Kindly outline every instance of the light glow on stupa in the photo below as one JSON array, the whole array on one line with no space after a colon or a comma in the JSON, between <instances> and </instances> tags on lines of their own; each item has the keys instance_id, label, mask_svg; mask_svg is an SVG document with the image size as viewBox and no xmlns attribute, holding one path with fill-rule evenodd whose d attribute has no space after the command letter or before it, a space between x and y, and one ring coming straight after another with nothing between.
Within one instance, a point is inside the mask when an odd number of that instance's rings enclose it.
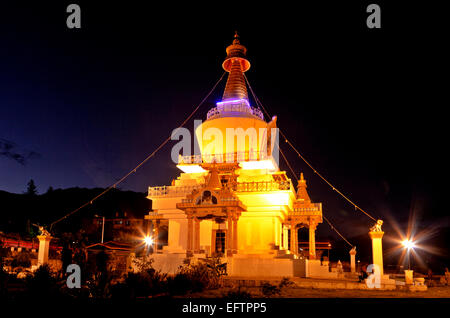
<instances>
[{"instance_id":1,"label":"light glow on stupa","mask_svg":"<svg viewBox=\"0 0 450 318\"><path fill-rule=\"evenodd\" d=\"M297 192L285 171L281 171L277 162L275 145L276 117L267 123L260 109L250 106L244 74L251 66L246 56L247 48L241 44L237 32L232 43L226 49L227 55L222 65L228 76L222 100L209 110L205 121L197 127L195 132L201 154L185 156L181 154L177 166L183 172L168 186L149 187L148 198L152 200L153 211L146 217L151 221L166 222L168 229L168 240L159 253L153 255L155 268L165 272L175 272L187 257L192 262L208 257L219 256L227 266L227 275L247 277L262 276L288 277L312 275L326 277L334 276L317 258L315 239L316 226L322 222L322 204L311 202L306 189L306 182L302 173ZM299 248L298 229L308 230L309 246L303 249Z\"/></svg>"}]
</instances>

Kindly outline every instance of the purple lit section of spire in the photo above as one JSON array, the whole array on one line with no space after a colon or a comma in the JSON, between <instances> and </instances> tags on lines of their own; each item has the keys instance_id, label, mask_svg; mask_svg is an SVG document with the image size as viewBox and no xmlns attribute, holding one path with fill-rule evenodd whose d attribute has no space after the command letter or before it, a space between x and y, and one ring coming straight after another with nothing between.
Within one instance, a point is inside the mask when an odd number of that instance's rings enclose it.
<instances>
[{"instance_id":1,"label":"purple lit section of spire","mask_svg":"<svg viewBox=\"0 0 450 318\"><path fill-rule=\"evenodd\" d=\"M262 113L259 109L251 107L248 99L245 98L241 99L235 99L217 102L215 107L209 110L207 114L207 119L211 119L219 117L236 117L249 116L249 115L258 117L260 119L264 120L264 117Z\"/></svg>"},{"instance_id":2,"label":"purple lit section of spire","mask_svg":"<svg viewBox=\"0 0 450 318\"><path fill-rule=\"evenodd\" d=\"M248 107L250 107L249 101L246 99L236 99L234 100L230 100L218 102L215 104L218 106L222 106L234 104L238 104L244 102L245 102Z\"/></svg>"}]
</instances>

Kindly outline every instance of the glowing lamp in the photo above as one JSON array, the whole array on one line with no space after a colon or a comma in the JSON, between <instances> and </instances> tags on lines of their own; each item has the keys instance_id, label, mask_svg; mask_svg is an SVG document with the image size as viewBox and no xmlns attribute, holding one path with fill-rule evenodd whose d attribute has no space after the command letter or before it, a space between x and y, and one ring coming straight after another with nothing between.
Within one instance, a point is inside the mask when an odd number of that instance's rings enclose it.
<instances>
[{"instance_id":1,"label":"glowing lamp","mask_svg":"<svg viewBox=\"0 0 450 318\"><path fill-rule=\"evenodd\" d=\"M147 235L144 239L143 238L144 242L147 246L153 245L153 241L152 237L148 236Z\"/></svg>"},{"instance_id":2,"label":"glowing lamp","mask_svg":"<svg viewBox=\"0 0 450 318\"><path fill-rule=\"evenodd\" d=\"M415 246L415 245L412 241L408 240L404 240L403 242L402 240L402 244L405 248L410 249L414 248Z\"/></svg>"},{"instance_id":3,"label":"glowing lamp","mask_svg":"<svg viewBox=\"0 0 450 318\"><path fill-rule=\"evenodd\" d=\"M194 164L188 165L180 165L182 164L176 166L185 173L199 173L206 172L206 170L201 167L202 166Z\"/></svg>"}]
</instances>

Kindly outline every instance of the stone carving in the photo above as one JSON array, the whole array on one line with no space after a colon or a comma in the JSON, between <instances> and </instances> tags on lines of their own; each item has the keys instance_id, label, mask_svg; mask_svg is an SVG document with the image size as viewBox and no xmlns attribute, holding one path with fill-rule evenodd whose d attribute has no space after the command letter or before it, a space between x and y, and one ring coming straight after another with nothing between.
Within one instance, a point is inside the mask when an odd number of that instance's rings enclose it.
<instances>
[{"instance_id":1,"label":"stone carving","mask_svg":"<svg viewBox=\"0 0 450 318\"><path fill-rule=\"evenodd\" d=\"M214 197L210 191L204 191L201 197L198 198L197 203L197 204L202 205L208 205L217 204L217 199L215 196Z\"/></svg>"},{"instance_id":2,"label":"stone carving","mask_svg":"<svg viewBox=\"0 0 450 318\"><path fill-rule=\"evenodd\" d=\"M380 218L375 224L375 225L370 228L370 231L373 232L382 232L382 228L381 227L383 223L383 222Z\"/></svg>"},{"instance_id":3,"label":"stone carving","mask_svg":"<svg viewBox=\"0 0 450 318\"><path fill-rule=\"evenodd\" d=\"M36 228L37 226L40 232L40 235L45 236L51 236L50 232L47 231L44 227L45 226L36 225L38 224L33 224Z\"/></svg>"}]
</instances>

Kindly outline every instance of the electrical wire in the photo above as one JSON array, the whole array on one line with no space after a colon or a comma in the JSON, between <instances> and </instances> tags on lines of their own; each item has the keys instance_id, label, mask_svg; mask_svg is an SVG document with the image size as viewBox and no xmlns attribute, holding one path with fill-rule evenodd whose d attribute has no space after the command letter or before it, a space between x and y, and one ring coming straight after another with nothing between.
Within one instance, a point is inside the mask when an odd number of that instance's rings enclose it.
<instances>
[{"instance_id":1,"label":"electrical wire","mask_svg":"<svg viewBox=\"0 0 450 318\"><path fill-rule=\"evenodd\" d=\"M193 116L203 104L216 88L217 86L222 80L226 73L224 72L218 81L217 81L209 92L195 108L187 118L183 121L181 125L176 128L175 132L166 139L149 155L135 167L132 169L120 179L116 182L107 188L101 193L82 205L76 209L72 211L50 224L50 231L54 225L60 222L79 211L85 207L91 204L111 190L115 188L132 174L134 173L143 165L150 159L171 140L171 136L179 129L183 127Z\"/></svg>"},{"instance_id":2,"label":"electrical wire","mask_svg":"<svg viewBox=\"0 0 450 318\"><path fill-rule=\"evenodd\" d=\"M354 245L353 245L338 231L335 226L331 224L331 223L323 214L322 212L322 216L331 228L333 230L348 244L352 247L354 247Z\"/></svg>"},{"instance_id":3,"label":"electrical wire","mask_svg":"<svg viewBox=\"0 0 450 318\"><path fill-rule=\"evenodd\" d=\"M278 133L283 137L285 141L297 154L313 171L316 174L325 182L332 188L332 190L336 192L348 202L354 206L355 210L358 210L362 212L367 216L374 221L378 221L367 212L361 208L352 201L334 186L315 169L304 157L296 148L287 138L282 132L280 128ZM271 118L269 114L256 95L253 90L247 78L243 72L244 77L253 96L258 106L261 107L268 117Z\"/></svg>"}]
</instances>

